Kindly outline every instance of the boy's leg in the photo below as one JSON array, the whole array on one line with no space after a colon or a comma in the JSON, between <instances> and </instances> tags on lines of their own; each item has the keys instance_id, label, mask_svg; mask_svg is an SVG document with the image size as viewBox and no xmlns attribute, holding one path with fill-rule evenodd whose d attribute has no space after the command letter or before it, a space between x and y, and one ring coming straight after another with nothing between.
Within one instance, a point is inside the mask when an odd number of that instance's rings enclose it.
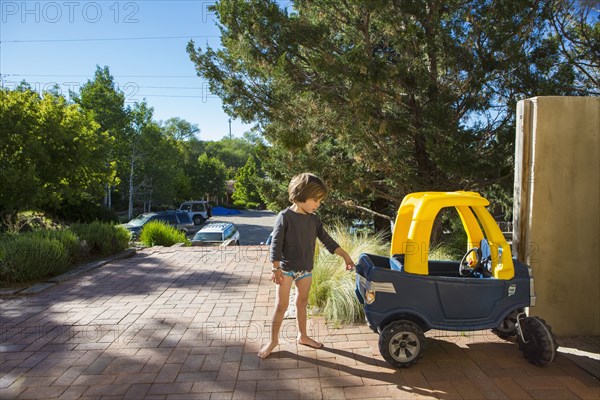
<instances>
[{"instance_id":1,"label":"boy's leg","mask_svg":"<svg viewBox=\"0 0 600 400\"><path fill-rule=\"evenodd\" d=\"M278 344L279 333L284 317L284 316L289 304L289 297L293 278L284 274L283 275L283 281L277 286L276 297L276 305L272 320L270 341L262 347L258 354L259 358L267 358L273 350Z\"/></svg>"},{"instance_id":2,"label":"boy's leg","mask_svg":"<svg viewBox=\"0 0 600 400\"><path fill-rule=\"evenodd\" d=\"M309 275L300 279L296 280L297 293L296 298L296 316L298 332L298 336L297 343L315 348L321 348L323 344L314 340L307 335L307 305L312 279Z\"/></svg>"}]
</instances>

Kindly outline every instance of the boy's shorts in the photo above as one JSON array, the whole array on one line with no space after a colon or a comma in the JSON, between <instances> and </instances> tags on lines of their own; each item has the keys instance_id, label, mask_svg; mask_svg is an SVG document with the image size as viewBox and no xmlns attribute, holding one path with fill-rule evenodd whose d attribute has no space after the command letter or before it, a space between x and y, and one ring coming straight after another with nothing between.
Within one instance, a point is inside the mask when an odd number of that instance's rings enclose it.
<instances>
[{"instance_id":1,"label":"boy's shorts","mask_svg":"<svg viewBox=\"0 0 600 400\"><path fill-rule=\"evenodd\" d=\"M311 277L313 272L309 271L288 271L282 270L282 273L293 278L294 281L297 281L307 277Z\"/></svg>"}]
</instances>

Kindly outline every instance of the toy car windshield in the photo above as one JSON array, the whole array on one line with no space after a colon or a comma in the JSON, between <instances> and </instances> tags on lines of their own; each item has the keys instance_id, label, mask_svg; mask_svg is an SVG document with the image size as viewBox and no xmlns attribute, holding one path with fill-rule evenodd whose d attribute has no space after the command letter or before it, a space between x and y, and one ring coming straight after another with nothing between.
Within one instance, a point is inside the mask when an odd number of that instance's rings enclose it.
<instances>
[{"instance_id":1,"label":"toy car windshield","mask_svg":"<svg viewBox=\"0 0 600 400\"><path fill-rule=\"evenodd\" d=\"M395 222L390 253L391 257L403 256L403 270L408 273L424 275L429 275L428 258L430 238L434 220L442 208L449 207L454 207L457 211L467 234L469 253L465 256L470 259L472 266L483 260L491 262L485 269L495 278L506 280L514 278L514 267L511 254L511 249L498 225L485 207L489 205L489 201L474 192L460 192L422 192L409 194L402 200ZM486 254L479 254L471 249L476 249L481 253L485 247Z\"/></svg>"}]
</instances>

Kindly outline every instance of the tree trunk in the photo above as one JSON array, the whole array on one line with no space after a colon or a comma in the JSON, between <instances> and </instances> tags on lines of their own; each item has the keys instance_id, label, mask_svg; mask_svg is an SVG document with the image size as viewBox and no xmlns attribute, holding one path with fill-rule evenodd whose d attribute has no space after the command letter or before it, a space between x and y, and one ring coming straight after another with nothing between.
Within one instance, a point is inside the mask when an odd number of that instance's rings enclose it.
<instances>
[{"instance_id":1,"label":"tree trunk","mask_svg":"<svg viewBox=\"0 0 600 400\"><path fill-rule=\"evenodd\" d=\"M148 202L148 212L151 212L152 202L152 196L153 190L152 187L150 190L150 194Z\"/></svg>"},{"instance_id":2,"label":"tree trunk","mask_svg":"<svg viewBox=\"0 0 600 400\"><path fill-rule=\"evenodd\" d=\"M103 204L104 204L104 206L110 209L112 208L112 200L111 191L112 187L107 182L106 186Z\"/></svg>"},{"instance_id":3,"label":"tree trunk","mask_svg":"<svg viewBox=\"0 0 600 400\"><path fill-rule=\"evenodd\" d=\"M135 152L136 151L132 150L131 165L130 173L129 190L129 198L128 215L130 220L132 218L133 210L133 195L134 187L133 183L134 173L134 166Z\"/></svg>"},{"instance_id":4,"label":"tree trunk","mask_svg":"<svg viewBox=\"0 0 600 400\"><path fill-rule=\"evenodd\" d=\"M374 215L374 224L375 232L377 233L381 232L385 239L391 239L391 225L390 220ZM377 198L371 202L371 209L376 212L381 214L388 215L390 203L385 199Z\"/></svg>"}]
</instances>

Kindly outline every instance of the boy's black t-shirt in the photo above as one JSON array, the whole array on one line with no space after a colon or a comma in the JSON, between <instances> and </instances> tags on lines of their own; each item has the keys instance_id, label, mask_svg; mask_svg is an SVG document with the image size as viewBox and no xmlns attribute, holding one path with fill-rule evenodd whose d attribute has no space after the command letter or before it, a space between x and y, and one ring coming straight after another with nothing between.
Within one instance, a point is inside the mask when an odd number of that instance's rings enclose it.
<instances>
[{"instance_id":1,"label":"boy's black t-shirt","mask_svg":"<svg viewBox=\"0 0 600 400\"><path fill-rule=\"evenodd\" d=\"M286 271L312 271L314 259L316 240L317 237L332 255L339 246L324 229L319 217L313 214L302 214L294 212L289 207L279 213L276 220L273 232L270 250L270 256L271 262L276 261L280 261L282 269Z\"/></svg>"}]
</instances>

